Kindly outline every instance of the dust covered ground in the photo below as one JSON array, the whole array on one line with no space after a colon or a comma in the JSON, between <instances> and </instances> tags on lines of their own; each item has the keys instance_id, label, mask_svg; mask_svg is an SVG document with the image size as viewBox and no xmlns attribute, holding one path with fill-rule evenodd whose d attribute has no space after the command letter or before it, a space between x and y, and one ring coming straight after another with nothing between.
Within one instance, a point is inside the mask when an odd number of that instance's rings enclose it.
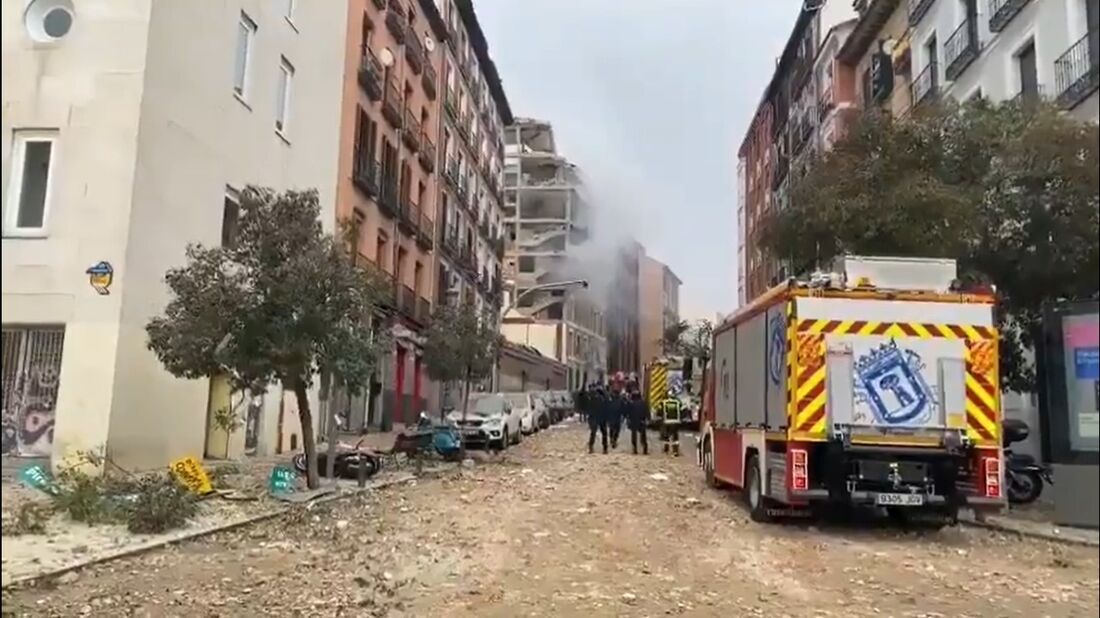
<instances>
[{"instance_id":1,"label":"dust covered ground","mask_svg":"<svg viewBox=\"0 0 1100 618\"><path fill-rule=\"evenodd\" d=\"M480 464L435 478L320 507L242 529L86 569L4 596L4 614L35 616L500 616L757 616L1064 617L1098 614L1098 551L960 527L937 532L908 532L890 527L823 527L807 522L765 525L751 522L733 494L706 489L690 455L674 460L652 453L647 457L630 455L628 444L609 455L585 453L585 429L570 423L526 439L499 462Z\"/></svg>"}]
</instances>

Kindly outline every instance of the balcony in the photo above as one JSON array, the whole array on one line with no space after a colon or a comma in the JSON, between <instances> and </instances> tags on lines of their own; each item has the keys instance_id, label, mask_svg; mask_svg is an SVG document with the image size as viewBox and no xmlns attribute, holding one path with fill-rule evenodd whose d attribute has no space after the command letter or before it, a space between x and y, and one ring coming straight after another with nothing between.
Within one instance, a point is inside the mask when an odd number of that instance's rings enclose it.
<instances>
[{"instance_id":1,"label":"balcony","mask_svg":"<svg viewBox=\"0 0 1100 618\"><path fill-rule=\"evenodd\" d=\"M973 22L969 20L964 20L947 40L945 44L945 52L947 64L945 70L945 77L949 80L954 80L977 58L978 54L977 38Z\"/></svg>"},{"instance_id":2,"label":"balcony","mask_svg":"<svg viewBox=\"0 0 1100 618\"><path fill-rule=\"evenodd\" d=\"M437 96L437 74L431 62L429 57L425 63L423 72L421 78L423 89L427 98L431 101L435 101Z\"/></svg>"},{"instance_id":3,"label":"balcony","mask_svg":"<svg viewBox=\"0 0 1100 618\"><path fill-rule=\"evenodd\" d=\"M1030 0L988 0L989 28L992 33L1000 33L1014 17L1027 5Z\"/></svg>"},{"instance_id":4,"label":"balcony","mask_svg":"<svg viewBox=\"0 0 1100 618\"><path fill-rule=\"evenodd\" d=\"M404 44L407 37L407 18L404 7L401 0L387 0L387 12L385 18L385 23L387 28L398 45Z\"/></svg>"},{"instance_id":5,"label":"balcony","mask_svg":"<svg viewBox=\"0 0 1100 618\"><path fill-rule=\"evenodd\" d=\"M828 86L824 87L819 97L818 104L818 113L820 118L825 118L836 106L834 85L830 84Z\"/></svg>"},{"instance_id":6,"label":"balcony","mask_svg":"<svg viewBox=\"0 0 1100 618\"><path fill-rule=\"evenodd\" d=\"M459 184L460 184L458 170L458 165L456 160L452 158L447 160L444 172L444 178L453 190L457 192Z\"/></svg>"},{"instance_id":7,"label":"balcony","mask_svg":"<svg viewBox=\"0 0 1100 618\"><path fill-rule=\"evenodd\" d=\"M1084 37L1075 43L1060 57L1054 62L1057 104L1064 109L1071 109L1075 107L1096 91L1100 82L1100 30L1092 30Z\"/></svg>"},{"instance_id":8,"label":"balcony","mask_svg":"<svg viewBox=\"0 0 1100 618\"><path fill-rule=\"evenodd\" d=\"M908 20L910 27L914 26L926 15L933 4L935 0L908 0Z\"/></svg>"},{"instance_id":9,"label":"balcony","mask_svg":"<svg viewBox=\"0 0 1100 618\"><path fill-rule=\"evenodd\" d=\"M372 261L362 254L358 254L356 264L360 266L374 278L387 288L389 293L382 296L380 300L382 305L388 308L394 308L396 299L394 293L395 280L393 274L387 272L376 263Z\"/></svg>"},{"instance_id":10,"label":"balcony","mask_svg":"<svg viewBox=\"0 0 1100 618\"><path fill-rule=\"evenodd\" d=\"M431 315L431 307L429 301L426 299L418 296L416 300L416 313L413 319L422 324L426 324Z\"/></svg>"},{"instance_id":11,"label":"balcony","mask_svg":"<svg viewBox=\"0 0 1100 618\"><path fill-rule=\"evenodd\" d=\"M434 164L436 156L436 150L434 144L425 132L422 131L420 135L420 147L418 156L418 160L422 168L425 172L432 173L434 170Z\"/></svg>"},{"instance_id":12,"label":"balcony","mask_svg":"<svg viewBox=\"0 0 1100 618\"><path fill-rule=\"evenodd\" d=\"M487 271L482 270L478 278L477 283L478 290L485 296L488 296L491 290L491 282Z\"/></svg>"},{"instance_id":13,"label":"balcony","mask_svg":"<svg viewBox=\"0 0 1100 618\"><path fill-rule=\"evenodd\" d=\"M1032 108L1049 99L1048 92L1044 85L1038 84L1030 88L1024 89L1017 93L1010 101L1014 104L1026 108Z\"/></svg>"},{"instance_id":14,"label":"balcony","mask_svg":"<svg viewBox=\"0 0 1100 618\"><path fill-rule=\"evenodd\" d=\"M401 94L394 80L389 80L386 82L382 108L383 115L390 124L396 129L400 129L402 125L402 111L403 107Z\"/></svg>"},{"instance_id":15,"label":"balcony","mask_svg":"<svg viewBox=\"0 0 1100 618\"><path fill-rule=\"evenodd\" d=\"M463 179L459 178L456 185L455 190L456 196L461 206L468 210L470 208L467 182Z\"/></svg>"},{"instance_id":16,"label":"balcony","mask_svg":"<svg viewBox=\"0 0 1100 618\"><path fill-rule=\"evenodd\" d=\"M445 234L442 240L442 246L444 251L450 255L456 262L461 254L461 246L458 239L457 234L452 231Z\"/></svg>"},{"instance_id":17,"label":"balcony","mask_svg":"<svg viewBox=\"0 0 1100 618\"><path fill-rule=\"evenodd\" d=\"M794 128L793 141L793 146L792 150L795 156L801 153L812 136L814 127L812 121L808 116L804 116L801 120L798 121Z\"/></svg>"},{"instance_id":18,"label":"balcony","mask_svg":"<svg viewBox=\"0 0 1100 618\"><path fill-rule=\"evenodd\" d=\"M418 227L416 231L416 244L426 251L432 250L434 246L434 223L421 210L419 218Z\"/></svg>"},{"instance_id":19,"label":"balcony","mask_svg":"<svg viewBox=\"0 0 1100 618\"><path fill-rule=\"evenodd\" d=\"M421 75L425 64L425 55L423 45L420 38L414 29L408 25L407 39L405 45L405 56L410 68L414 74Z\"/></svg>"},{"instance_id":20,"label":"balcony","mask_svg":"<svg viewBox=\"0 0 1100 618\"><path fill-rule=\"evenodd\" d=\"M938 95L939 84L938 83L938 65L935 63L930 63L914 78L910 87L911 91L912 104L915 106L935 99Z\"/></svg>"},{"instance_id":21,"label":"balcony","mask_svg":"<svg viewBox=\"0 0 1100 618\"><path fill-rule=\"evenodd\" d=\"M352 176L353 184L369 197L378 197L380 178L380 167L370 154L363 149L357 147L353 163L353 172Z\"/></svg>"},{"instance_id":22,"label":"balcony","mask_svg":"<svg viewBox=\"0 0 1100 618\"><path fill-rule=\"evenodd\" d=\"M503 259L505 252L505 244L503 236L496 236L492 238L491 243L492 244L495 256L499 259Z\"/></svg>"},{"instance_id":23,"label":"balcony","mask_svg":"<svg viewBox=\"0 0 1100 618\"><path fill-rule=\"evenodd\" d=\"M490 226L488 220L481 220L478 224L478 229L483 238L489 241L491 237L491 233Z\"/></svg>"},{"instance_id":24,"label":"balcony","mask_svg":"<svg viewBox=\"0 0 1100 618\"><path fill-rule=\"evenodd\" d=\"M462 114L456 118L456 128L459 134L462 138L464 142L469 143L470 135L469 130L468 117L464 114Z\"/></svg>"},{"instance_id":25,"label":"balcony","mask_svg":"<svg viewBox=\"0 0 1100 618\"><path fill-rule=\"evenodd\" d=\"M383 175L380 187L380 194L377 202L381 213L390 218L397 216L399 209L398 187L396 177Z\"/></svg>"},{"instance_id":26,"label":"balcony","mask_svg":"<svg viewBox=\"0 0 1100 618\"><path fill-rule=\"evenodd\" d=\"M418 152L420 148L421 125L419 121L410 109L406 107L404 115L404 123L402 131L402 140L411 152Z\"/></svg>"},{"instance_id":27,"label":"balcony","mask_svg":"<svg viewBox=\"0 0 1100 618\"><path fill-rule=\"evenodd\" d=\"M445 93L443 104L445 112L450 116L453 122L458 123L457 95L453 91L448 88Z\"/></svg>"},{"instance_id":28,"label":"balcony","mask_svg":"<svg viewBox=\"0 0 1100 618\"><path fill-rule=\"evenodd\" d=\"M398 227L409 236L414 236L418 231L419 226L420 210L418 206L410 201L408 198L400 199L400 210L398 220Z\"/></svg>"},{"instance_id":29,"label":"balcony","mask_svg":"<svg viewBox=\"0 0 1100 618\"><path fill-rule=\"evenodd\" d=\"M384 69L380 61L369 47L364 47L364 52L362 56L358 72L358 82L371 101L376 101L380 100L382 96Z\"/></svg>"},{"instance_id":30,"label":"balcony","mask_svg":"<svg viewBox=\"0 0 1100 618\"><path fill-rule=\"evenodd\" d=\"M416 320L416 305L417 295L414 289L406 285L400 285L397 289L397 307L401 314L411 319Z\"/></svg>"}]
</instances>

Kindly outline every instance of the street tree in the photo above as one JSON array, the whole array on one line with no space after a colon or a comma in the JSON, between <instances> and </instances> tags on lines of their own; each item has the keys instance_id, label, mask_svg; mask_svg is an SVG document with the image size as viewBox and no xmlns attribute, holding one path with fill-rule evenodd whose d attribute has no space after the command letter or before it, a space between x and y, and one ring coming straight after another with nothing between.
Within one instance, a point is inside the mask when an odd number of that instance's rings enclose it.
<instances>
[{"instance_id":1,"label":"street tree","mask_svg":"<svg viewBox=\"0 0 1100 618\"><path fill-rule=\"evenodd\" d=\"M469 392L472 383L486 379L491 373L501 341L499 333L491 320L478 312L472 304L444 304L437 307L426 332L423 359L429 377L442 383L461 383L462 400L461 417L464 425L468 412ZM461 444L464 451L465 441L460 431Z\"/></svg>"},{"instance_id":2,"label":"street tree","mask_svg":"<svg viewBox=\"0 0 1100 618\"><path fill-rule=\"evenodd\" d=\"M1097 124L1080 124L1047 106L977 102L961 106L923 107L901 121L882 114L867 114L833 149L816 161L807 174L793 183L788 206L765 214L760 241L769 255L786 262L793 272L806 273L842 254L888 255L955 258L962 280L994 284L998 298L997 320L1002 334L1001 376L1004 387L1019 392L1034 391L1036 375L1025 353L1039 337L1041 307L1047 300L1095 295L1100 272L1098 253L1098 195L1100 188Z\"/></svg>"},{"instance_id":3,"label":"street tree","mask_svg":"<svg viewBox=\"0 0 1100 618\"><path fill-rule=\"evenodd\" d=\"M227 376L235 388L261 392L275 380L295 395L308 467L307 482L310 489L320 486L309 391L321 373L353 394L363 391L383 349L382 337L373 328L378 305L387 290L376 276L353 265L342 241L322 231L317 191L313 190L278 193L266 188L247 187L240 193L240 209L235 236L216 248L193 243L186 250L186 265L168 270L165 279L171 295L163 316L154 317L147 325L148 346L172 375L192 379Z\"/></svg>"}]
</instances>

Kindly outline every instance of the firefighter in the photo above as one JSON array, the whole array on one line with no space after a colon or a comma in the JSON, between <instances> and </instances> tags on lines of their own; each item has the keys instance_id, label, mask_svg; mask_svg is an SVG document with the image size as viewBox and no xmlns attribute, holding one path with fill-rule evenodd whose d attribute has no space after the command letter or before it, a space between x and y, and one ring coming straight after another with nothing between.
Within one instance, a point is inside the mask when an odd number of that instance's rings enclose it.
<instances>
[{"instance_id":1,"label":"firefighter","mask_svg":"<svg viewBox=\"0 0 1100 618\"><path fill-rule=\"evenodd\" d=\"M649 417L648 406L641 396L640 391L632 390L630 397L631 397L628 409L628 422L631 433L631 443L634 455L638 453L638 443L639 435L643 454L648 456L647 426Z\"/></svg>"},{"instance_id":2,"label":"firefighter","mask_svg":"<svg viewBox=\"0 0 1100 618\"><path fill-rule=\"evenodd\" d=\"M674 392L670 390L665 398L658 403L656 414L660 422L660 431L663 452L667 454L671 451L674 456L679 457L679 426L681 422L683 411L681 401L675 396Z\"/></svg>"},{"instance_id":3,"label":"firefighter","mask_svg":"<svg viewBox=\"0 0 1100 618\"><path fill-rule=\"evenodd\" d=\"M600 433L603 453L607 455L608 449L607 420L606 416L607 408L606 395L598 388L593 388L586 395L587 408L586 412L590 431L588 443L588 452L593 454L597 430Z\"/></svg>"},{"instance_id":4,"label":"firefighter","mask_svg":"<svg viewBox=\"0 0 1100 618\"><path fill-rule=\"evenodd\" d=\"M611 449L616 449L621 432L623 420L627 413L627 407L628 403L621 391L612 391L609 396L607 406L607 415L608 429L610 436Z\"/></svg>"}]
</instances>

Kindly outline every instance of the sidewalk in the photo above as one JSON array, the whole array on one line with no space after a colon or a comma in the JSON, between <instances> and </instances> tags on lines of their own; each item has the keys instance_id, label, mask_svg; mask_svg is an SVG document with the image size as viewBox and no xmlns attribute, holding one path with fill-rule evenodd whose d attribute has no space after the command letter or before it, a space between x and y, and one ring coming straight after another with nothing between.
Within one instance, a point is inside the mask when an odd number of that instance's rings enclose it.
<instances>
[{"instance_id":1,"label":"sidewalk","mask_svg":"<svg viewBox=\"0 0 1100 618\"><path fill-rule=\"evenodd\" d=\"M4 537L2 587L46 577L58 575L96 563L115 559L167 545L250 524L284 514L295 506L265 498L259 501L247 503L229 503L215 500L204 500L205 510L185 528L155 535L133 534L118 525L87 526L59 518L51 523L45 535ZM352 481L338 481L335 490L313 499L312 503L322 503L349 497L361 493L415 480L417 476L405 471L381 472L361 489ZM454 468L457 464L435 464L424 469L424 476L430 476Z\"/></svg>"},{"instance_id":2,"label":"sidewalk","mask_svg":"<svg viewBox=\"0 0 1100 618\"><path fill-rule=\"evenodd\" d=\"M1059 526L1049 521L1043 521L1033 517L1021 516L1011 511L1004 514L989 515L979 522L972 513L960 514L960 522L972 526L1019 534L1024 536L1058 542L1095 547L1100 547L1100 531L1087 529Z\"/></svg>"}]
</instances>

